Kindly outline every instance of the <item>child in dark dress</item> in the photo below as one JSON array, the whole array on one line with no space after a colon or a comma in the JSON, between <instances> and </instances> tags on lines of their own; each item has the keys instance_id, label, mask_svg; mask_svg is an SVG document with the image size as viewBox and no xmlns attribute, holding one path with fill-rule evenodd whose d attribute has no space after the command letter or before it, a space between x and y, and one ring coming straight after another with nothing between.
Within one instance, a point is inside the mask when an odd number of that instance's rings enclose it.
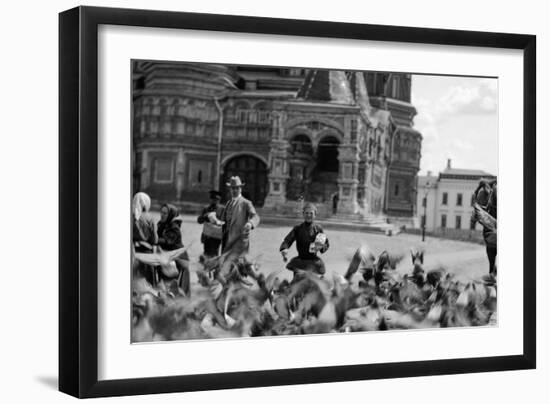
<instances>
[{"instance_id":1,"label":"child in dark dress","mask_svg":"<svg viewBox=\"0 0 550 404\"><path fill-rule=\"evenodd\" d=\"M317 210L314 204L306 203L303 209L304 222L294 227L283 241L280 247L280 251L286 263L289 248L296 240L296 247L298 252L298 256L291 259L285 267L295 273L299 270L314 272L321 275L325 274L325 266L323 260L317 256L318 252L323 253L327 251L329 247L329 243L323 231L322 227L314 222Z\"/></svg>"},{"instance_id":2,"label":"child in dark dress","mask_svg":"<svg viewBox=\"0 0 550 404\"><path fill-rule=\"evenodd\" d=\"M183 248L181 229L182 220L178 217L179 213L177 208L170 204L164 204L161 208L161 219L157 224L158 246L165 251L170 251ZM186 251L181 257L175 260L176 267L178 270L178 277L177 281L179 286L188 297L190 293L190 283L189 258ZM163 277L162 271L158 276Z\"/></svg>"}]
</instances>

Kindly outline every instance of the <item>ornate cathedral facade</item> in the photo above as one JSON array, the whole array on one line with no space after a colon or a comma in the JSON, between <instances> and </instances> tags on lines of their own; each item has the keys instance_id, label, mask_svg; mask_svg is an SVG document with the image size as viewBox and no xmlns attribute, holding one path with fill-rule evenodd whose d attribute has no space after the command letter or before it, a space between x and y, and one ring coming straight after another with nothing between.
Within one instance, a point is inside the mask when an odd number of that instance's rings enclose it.
<instances>
[{"instance_id":1,"label":"ornate cathedral facade","mask_svg":"<svg viewBox=\"0 0 550 404\"><path fill-rule=\"evenodd\" d=\"M407 74L205 64L138 61L133 63L133 191L147 191L156 202L169 201L180 205L201 204L207 201L210 188L225 191L224 183L231 175L239 175L246 184L244 192L258 207L283 213L305 200L315 202L323 214L379 215L413 217L415 213L417 173L419 169L422 135L412 127L416 111L411 102L411 76Z\"/></svg>"}]
</instances>

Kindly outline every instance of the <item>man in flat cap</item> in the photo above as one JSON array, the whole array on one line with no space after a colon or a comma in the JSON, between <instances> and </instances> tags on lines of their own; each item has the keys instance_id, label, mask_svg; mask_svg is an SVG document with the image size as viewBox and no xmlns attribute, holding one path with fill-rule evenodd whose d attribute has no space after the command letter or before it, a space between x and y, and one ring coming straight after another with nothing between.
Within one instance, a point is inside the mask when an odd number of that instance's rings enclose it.
<instances>
[{"instance_id":1,"label":"man in flat cap","mask_svg":"<svg viewBox=\"0 0 550 404\"><path fill-rule=\"evenodd\" d=\"M242 196L242 188L245 185L238 176L232 176L226 184L230 189L231 198L226 204L221 219L224 223L223 227L222 242L222 254L227 254L226 262L232 262L249 253L249 239L251 230L255 229L259 224L260 219L251 201ZM228 265L222 266L222 277L228 270Z\"/></svg>"},{"instance_id":2,"label":"man in flat cap","mask_svg":"<svg viewBox=\"0 0 550 404\"><path fill-rule=\"evenodd\" d=\"M197 221L199 224L203 224L203 230L201 236L201 242L204 247L203 257L208 258L217 257L220 253L220 248L222 237L222 225L221 218L224 208L224 206L220 203L221 199L221 193L216 190L209 190L210 204L203 209L201 214L198 216Z\"/></svg>"}]
</instances>

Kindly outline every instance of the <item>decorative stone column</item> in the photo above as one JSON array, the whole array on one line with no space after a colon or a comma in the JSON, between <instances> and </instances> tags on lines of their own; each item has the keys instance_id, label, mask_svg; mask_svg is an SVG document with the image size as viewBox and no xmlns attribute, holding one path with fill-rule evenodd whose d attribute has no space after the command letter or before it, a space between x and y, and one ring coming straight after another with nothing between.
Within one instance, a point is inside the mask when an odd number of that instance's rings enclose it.
<instances>
[{"instance_id":1,"label":"decorative stone column","mask_svg":"<svg viewBox=\"0 0 550 404\"><path fill-rule=\"evenodd\" d=\"M361 119L359 119L358 136L357 143L359 147L358 180L357 200L361 214L367 215L369 210L368 195L368 162L367 164L368 156L369 125Z\"/></svg>"},{"instance_id":2,"label":"decorative stone column","mask_svg":"<svg viewBox=\"0 0 550 404\"><path fill-rule=\"evenodd\" d=\"M359 166L359 149L357 144L343 144L338 149L339 153L338 157L339 163L339 175L337 183L338 183L339 192L338 213L359 213L359 205L357 201L357 190L359 182L358 178Z\"/></svg>"},{"instance_id":3,"label":"decorative stone column","mask_svg":"<svg viewBox=\"0 0 550 404\"><path fill-rule=\"evenodd\" d=\"M264 203L264 207L274 209L286 203L286 184L289 177L288 154L289 145L288 141L284 139L284 126L283 124L285 117L283 112L273 112L272 139L270 143L269 164L269 170L268 179L269 187L268 194Z\"/></svg>"},{"instance_id":4,"label":"decorative stone column","mask_svg":"<svg viewBox=\"0 0 550 404\"><path fill-rule=\"evenodd\" d=\"M146 190L149 185L150 172L149 168L151 164L149 161L148 150L144 149L140 151L142 154L139 171L139 176L140 190Z\"/></svg>"},{"instance_id":5,"label":"decorative stone column","mask_svg":"<svg viewBox=\"0 0 550 404\"><path fill-rule=\"evenodd\" d=\"M185 163L183 148L180 148L178 152L176 163L176 194L177 200L181 200L184 187Z\"/></svg>"},{"instance_id":6,"label":"decorative stone column","mask_svg":"<svg viewBox=\"0 0 550 404\"><path fill-rule=\"evenodd\" d=\"M269 208L276 208L286 203L286 184L289 177L288 171L289 172L288 162L287 160L289 143L285 140L273 139L270 143L270 155L269 153L270 170L268 175L269 191L264 203L264 207Z\"/></svg>"},{"instance_id":7,"label":"decorative stone column","mask_svg":"<svg viewBox=\"0 0 550 404\"><path fill-rule=\"evenodd\" d=\"M362 213L366 212L368 207L367 202L366 196L367 192L366 180L367 176L367 166L366 162L360 159L358 166L358 180L357 197L357 201L360 209Z\"/></svg>"},{"instance_id":8,"label":"decorative stone column","mask_svg":"<svg viewBox=\"0 0 550 404\"><path fill-rule=\"evenodd\" d=\"M339 199L337 213L350 213L354 214L359 212L359 205L357 201L357 190L359 182L358 178L359 168L359 145L357 139L358 122L356 116L347 116L344 122L344 140L338 149L339 175L337 180L339 191Z\"/></svg>"}]
</instances>

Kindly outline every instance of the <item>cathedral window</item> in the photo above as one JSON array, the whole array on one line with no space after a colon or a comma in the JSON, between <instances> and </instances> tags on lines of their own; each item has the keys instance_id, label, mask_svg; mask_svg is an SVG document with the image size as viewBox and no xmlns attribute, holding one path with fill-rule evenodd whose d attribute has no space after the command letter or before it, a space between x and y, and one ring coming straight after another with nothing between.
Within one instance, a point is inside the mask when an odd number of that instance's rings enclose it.
<instances>
[{"instance_id":1,"label":"cathedral window","mask_svg":"<svg viewBox=\"0 0 550 404\"><path fill-rule=\"evenodd\" d=\"M158 105L154 105L152 109L152 115L156 115L156 116L160 115L160 106Z\"/></svg>"},{"instance_id":2,"label":"cathedral window","mask_svg":"<svg viewBox=\"0 0 550 404\"><path fill-rule=\"evenodd\" d=\"M173 160L169 158L156 158L154 164L154 181L157 183L171 183L173 180Z\"/></svg>"}]
</instances>

